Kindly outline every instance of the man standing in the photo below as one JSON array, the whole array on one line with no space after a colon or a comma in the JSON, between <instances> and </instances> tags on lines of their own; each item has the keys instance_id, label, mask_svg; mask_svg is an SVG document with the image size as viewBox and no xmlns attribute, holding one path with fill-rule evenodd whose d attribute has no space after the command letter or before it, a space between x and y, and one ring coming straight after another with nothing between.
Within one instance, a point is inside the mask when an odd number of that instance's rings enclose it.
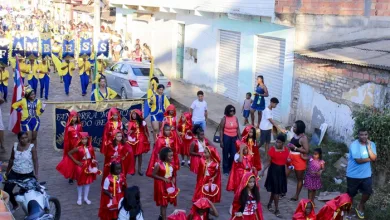
<instances>
[{"instance_id":1,"label":"man standing","mask_svg":"<svg viewBox=\"0 0 390 220\"><path fill-rule=\"evenodd\" d=\"M353 201L353 197L358 193L359 189L362 193L362 197L359 204L355 209L357 214L360 219L364 219L364 212L365 204L368 200L373 191L372 190L372 177L371 162L376 161L377 157L376 152L376 147L375 143L368 140L368 132L366 128L361 128L358 132L358 139L351 143L349 150L348 164L347 169L347 192Z\"/></svg>"},{"instance_id":2,"label":"man standing","mask_svg":"<svg viewBox=\"0 0 390 220\"><path fill-rule=\"evenodd\" d=\"M204 101L204 95L203 91L198 91L197 94L198 99L196 100L191 104L190 111L192 115L192 119L193 125L199 124L206 133L206 129L207 111L207 103L208 102Z\"/></svg>"}]
</instances>

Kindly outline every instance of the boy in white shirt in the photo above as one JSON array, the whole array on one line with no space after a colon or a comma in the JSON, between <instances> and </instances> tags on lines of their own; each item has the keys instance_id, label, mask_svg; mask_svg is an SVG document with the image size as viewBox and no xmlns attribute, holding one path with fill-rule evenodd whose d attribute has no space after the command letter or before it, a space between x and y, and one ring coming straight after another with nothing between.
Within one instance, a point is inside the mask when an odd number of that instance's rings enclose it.
<instances>
[{"instance_id":1,"label":"boy in white shirt","mask_svg":"<svg viewBox=\"0 0 390 220\"><path fill-rule=\"evenodd\" d=\"M193 102L190 108L190 111L192 115L192 119L193 125L199 124L206 133L206 129L207 111L207 103L208 102L204 101L204 92L202 91L198 91L197 94L198 99Z\"/></svg>"}]
</instances>

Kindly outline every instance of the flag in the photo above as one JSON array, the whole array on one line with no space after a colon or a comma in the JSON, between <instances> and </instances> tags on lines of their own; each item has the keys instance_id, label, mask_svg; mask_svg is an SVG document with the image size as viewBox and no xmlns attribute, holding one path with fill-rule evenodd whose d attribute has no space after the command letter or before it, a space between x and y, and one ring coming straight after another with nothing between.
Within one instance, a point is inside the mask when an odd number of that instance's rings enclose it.
<instances>
[{"instance_id":1,"label":"flag","mask_svg":"<svg viewBox=\"0 0 390 220\"><path fill-rule=\"evenodd\" d=\"M23 82L20 74L19 61L17 57L16 56L16 61L14 77L14 87L13 91L12 104L20 100L21 100L24 95L24 91ZM20 132L21 122L21 113L16 111L11 107L10 113L9 124L9 130L16 134Z\"/></svg>"},{"instance_id":2,"label":"flag","mask_svg":"<svg viewBox=\"0 0 390 220\"><path fill-rule=\"evenodd\" d=\"M144 118L148 117L149 114L151 109L149 105L150 99L152 95L150 95L154 92L151 92L153 89L151 85L151 79L153 78L154 72L154 58L152 55L151 60L151 62L149 76L149 83L148 90L146 95L146 99L144 101L144 110L143 115L144 113ZM149 95L147 94L150 93Z\"/></svg>"},{"instance_id":3,"label":"flag","mask_svg":"<svg viewBox=\"0 0 390 220\"><path fill-rule=\"evenodd\" d=\"M94 56L94 67L93 71L94 69L92 76L92 83L96 84L95 85L95 89L91 92L91 101L96 101L97 99L98 98L94 96L98 94L97 92L98 88L99 84L98 86L98 82L97 79L96 81L98 72L97 61L97 56Z\"/></svg>"}]
</instances>

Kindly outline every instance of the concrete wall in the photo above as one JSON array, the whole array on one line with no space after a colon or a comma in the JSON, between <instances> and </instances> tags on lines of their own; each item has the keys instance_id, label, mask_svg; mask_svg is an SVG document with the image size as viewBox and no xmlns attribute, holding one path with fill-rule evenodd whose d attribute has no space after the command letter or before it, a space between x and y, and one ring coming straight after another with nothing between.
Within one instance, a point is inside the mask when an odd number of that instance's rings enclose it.
<instances>
[{"instance_id":1,"label":"concrete wall","mask_svg":"<svg viewBox=\"0 0 390 220\"><path fill-rule=\"evenodd\" d=\"M355 65L350 65L315 59L311 59L297 56L295 60L295 72L292 108L290 118L290 122L300 119L304 121L308 127L308 130L312 131L323 123L328 123L328 136L336 140L349 144L352 139L353 128L354 122L351 115L353 110L362 106L373 106L379 108L389 107L390 103L390 96L389 71L366 68L359 67Z\"/></svg>"}]
</instances>

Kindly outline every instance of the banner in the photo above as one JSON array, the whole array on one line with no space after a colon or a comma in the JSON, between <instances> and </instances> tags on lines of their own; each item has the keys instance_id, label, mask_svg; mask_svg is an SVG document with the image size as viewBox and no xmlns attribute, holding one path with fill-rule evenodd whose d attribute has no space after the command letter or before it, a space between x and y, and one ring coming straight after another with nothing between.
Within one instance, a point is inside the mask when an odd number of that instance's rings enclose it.
<instances>
[{"instance_id":1,"label":"banner","mask_svg":"<svg viewBox=\"0 0 390 220\"><path fill-rule=\"evenodd\" d=\"M54 117L55 139L55 150L63 149L64 134L64 130L68 119L69 112L73 110L77 111L79 113L82 124L83 130L84 132L88 132L91 137L92 135L92 145L96 148L100 148L105 124L106 124L107 120L107 113L111 107L116 107L120 112L123 124L126 125L129 119L130 110L139 109L142 111L143 107L143 100L135 100L133 101L106 102L96 103L90 103L72 104L74 103L66 104L58 104L55 106Z\"/></svg>"},{"instance_id":2,"label":"banner","mask_svg":"<svg viewBox=\"0 0 390 220\"><path fill-rule=\"evenodd\" d=\"M92 38L85 38L81 37L80 40L80 46L79 44L80 48L79 57L83 55L88 55L90 58L92 51L92 46L93 48L92 42Z\"/></svg>"},{"instance_id":3,"label":"banner","mask_svg":"<svg viewBox=\"0 0 390 220\"><path fill-rule=\"evenodd\" d=\"M25 54L27 58L31 56L34 56L36 58L38 57L39 49L38 44L39 46L39 39L38 37L26 36L25 39L26 43Z\"/></svg>"},{"instance_id":4,"label":"banner","mask_svg":"<svg viewBox=\"0 0 390 220\"><path fill-rule=\"evenodd\" d=\"M109 43L110 35L108 34L101 34L101 35L98 42L98 46L97 57L100 58L108 58L109 56Z\"/></svg>"},{"instance_id":5,"label":"banner","mask_svg":"<svg viewBox=\"0 0 390 220\"><path fill-rule=\"evenodd\" d=\"M63 40L62 47L62 58L69 56L73 58L75 57L75 41L71 35L66 35Z\"/></svg>"},{"instance_id":6,"label":"banner","mask_svg":"<svg viewBox=\"0 0 390 220\"><path fill-rule=\"evenodd\" d=\"M0 38L0 65L8 65L9 55L9 48L10 40L6 38Z\"/></svg>"},{"instance_id":7,"label":"banner","mask_svg":"<svg viewBox=\"0 0 390 220\"><path fill-rule=\"evenodd\" d=\"M15 57L17 55L25 57L24 56L24 47L25 39L20 33L16 33L13 38L12 47L12 54L11 52L12 57Z\"/></svg>"},{"instance_id":8,"label":"banner","mask_svg":"<svg viewBox=\"0 0 390 220\"><path fill-rule=\"evenodd\" d=\"M52 50L51 43L51 34L49 33L42 33L41 36L41 55L43 59L47 57L51 57Z\"/></svg>"}]
</instances>

